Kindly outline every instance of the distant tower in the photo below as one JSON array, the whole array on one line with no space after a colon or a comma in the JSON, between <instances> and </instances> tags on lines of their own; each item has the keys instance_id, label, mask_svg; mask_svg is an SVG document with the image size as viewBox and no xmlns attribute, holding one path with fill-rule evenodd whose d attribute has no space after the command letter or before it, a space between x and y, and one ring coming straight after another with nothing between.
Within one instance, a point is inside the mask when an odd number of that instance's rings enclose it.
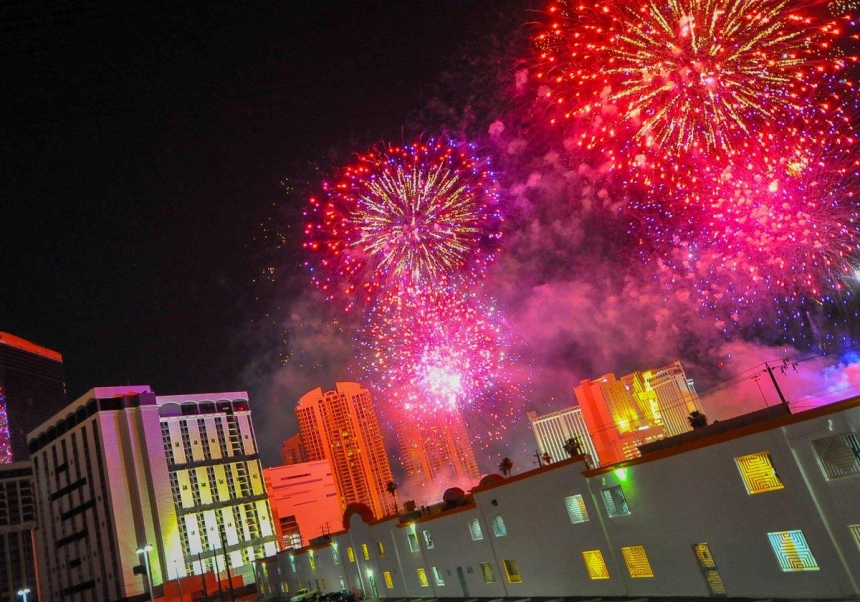
<instances>
[{"instance_id":1,"label":"distant tower","mask_svg":"<svg viewBox=\"0 0 860 602\"><path fill-rule=\"evenodd\" d=\"M285 466L307 462L307 460L301 440L301 434L297 434L283 441L281 448L281 457Z\"/></svg>"},{"instance_id":2,"label":"distant tower","mask_svg":"<svg viewBox=\"0 0 860 602\"><path fill-rule=\"evenodd\" d=\"M602 465L609 464L639 456L638 446L659 439L691 430L687 417L692 410L700 410L699 400L692 383L685 375L681 363L677 361L667 367L640 372L635 372L618 379L612 374L607 374L595 380L584 380L574 390Z\"/></svg>"},{"instance_id":3,"label":"distant tower","mask_svg":"<svg viewBox=\"0 0 860 602\"><path fill-rule=\"evenodd\" d=\"M17 600L17 591L25 586L30 588L33 593L31 600L39 600L35 554L33 536L37 525L34 503L34 483L32 462L28 461L9 464L0 464L0 600Z\"/></svg>"},{"instance_id":4,"label":"distant tower","mask_svg":"<svg viewBox=\"0 0 860 602\"><path fill-rule=\"evenodd\" d=\"M302 396L296 409L303 447L308 461L326 460L330 463L341 499L342 508L351 503L357 502L367 505L378 519L396 512L393 497L387 492L386 487L393 477L369 391L357 383L337 382L335 391L323 392L321 388L315 389Z\"/></svg>"},{"instance_id":5,"label":"distant tower","mask_svg":"<svg viewBox=\"0 0 860 602\"><path fill-rule=\"evenodd\" d=\"M8 463L28 460L27 434L49 419L67 405L62 356L56 352L7 333L0 332L0 463Z\"/></svg>"},{"instance_id":6,"label":"distant tower","mask_svg":"<svg viewBox=\"0 0 860 602\"><path fill-rule=\"evenodd\" d=\"M548 453L555 462L569 457L568 453L564 450L564 446L568 439L577 438L581 447L581 452L589 456L594 466L599 465L599 458L589 433L580 407L571 407L538 417L535 411L527 413L540 453Z\"/></svg>"},{"instance_id":7,"label":"distant tower","mask_svg":"<svg viewBox=\"0 0 860 602\"><path fill-rule=\"evenodd\" d=\"M398 427L398 436L401 456L407 477L418 477L428 483L438 478L444 479L447 484L470 487L476 484L480 477L469 434L464 421L459 412L448 412L432 421L414 421L404 420Z\"/></svg>"}]
</instances>

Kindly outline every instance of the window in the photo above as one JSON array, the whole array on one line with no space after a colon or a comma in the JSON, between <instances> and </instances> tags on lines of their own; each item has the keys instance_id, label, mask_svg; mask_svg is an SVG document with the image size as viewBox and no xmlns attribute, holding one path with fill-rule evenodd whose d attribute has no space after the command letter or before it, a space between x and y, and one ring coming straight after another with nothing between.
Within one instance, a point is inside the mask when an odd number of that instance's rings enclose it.
<instances>
[{"instance_id":1,"label":"window","mask_svg":"<svg viewBox=\"0 0 860 602\"><path fill-rule=\"evenodd\" d=\"M316 570L316 564L315 557L312 553L308 555L309 561L310 566L311 570Z\"/></svg>"},{"instance_id":2,"label":"window","mask_svg":"<svg viewBox=\"0 0 860 602\"><path fill-rule=\"evenodd\" d=\"M370 555L368 545L364 543L361 545L363 558L366 560L370 560Z\"/></svg>"},{"instance_id":3,"label":"window","mask_svg":"<svg viewBox=\"0 0 860 602\"><path fill-rule=\"evenodd\" d=\"M347 554L349 562L354 563L355 561L355 555L354 551L352 547L347 547Z\"/></svg>"},{"instance_id":4,"label":"window","mask_svg":"<svg viewBox=\"0 0 860 602\"><path fill-rule=\"evenodd\" d=\"M379 557L384 557L385 555L385 549L383 543L379 540L376 544L378 552Z\"/></svg>"},{"instance_id":5,"label":"window","mask_svg":"<svg viewBox=\"0 0 860 602\"><path fill-rule=\"evenodd\" d=\"M506 536L507 534L506 526L503 517L500 515L494 515L492 518L492 522L493 532L496 537Z\"/></svg>"},{"instance_id":6,"label":"window","mask_svg":"<svg viewBox=\"0 0 860 602\"><path fill-rule=\"evenodd\" d=\"M566 506L569 518L572 524L580 523L588 521L589 519L582 495L576 495L565 497Z\"/></svg>"},{"instance_id":7,"label":"window","mask_svg":"<svg viewBox=\"0 0 860 602\"><path fill-rule=\"evenodd\" d=\"M849 525L849 529L858 548L860 551L860 525Z\"/></svg>"},{"instance_id":8,"label":"window","mask_svg":"<svg viewBox=\"0 0 860 602\"><path fill-rule=\"evenodd\" d=\"M394 587L392 576L390 572L385 570L383 574L386 586L389 589L393 589Z\"/></svg>"},{"instance_id":9,"label":"window","mask_svg":"<svg viewBox=\"0 0 860 602\"><path fill-rule=\"evenodd\" d=\"M819 568L808 546L802 531L798 530L768 533L769 541L783 572L810 571L817 571Z\"/></svg>"},{"instance_id":10,"label":"window","mask_svg":"<svg viewBox=\"0 0 860 602\"><path fill-rule=\"evenodd\" d=\"M427 578L426 573L424 568L417 568L417 573L421 587L429 587L429 583Z\"/></svg>"},{"instance_id":11,"label":"window","mask_svg":"<svg viewBox=\"0 0 860 602\"><path fill-rule=\"evenodd\" d=\"M519 572L517 564L515 560L507 559L503 560L503 564L508 582L511 583L522 583L522 578Z\"/></svg>"},{"instance_id":12,"label":"window","mask_svg":"<svg viewBox=\"0 0 860 602\"><path fill-rule=\"evenodd\" d=\"M480 564L481 570L485 583L495 583L496 581L493 569L492 564L487 562Z\"/></svg>"},{"instance_id":13,"label":"window","mask_svg":"<svg viewBox=\"0 0 860 602\"><path fill-rule=\"evenodd\" d=\"M699 563L702 572L712 596L726 596L726 591L715 562L711 554L707 543L698 543L693 545L693 549Z\"/></svg>"},{"instance_id":14,"label":"window","mask_svg":"<svg viewBox=\"0 0 860 602\"><path fill-rule=\"evenodd\" d=\"M860 474L860 445L853 434L848 433L814 441L812 443L824 474L828 480Z\"/></svg>"},{"instance_id":15,"label":"window","mask_svg":"<svg viewBox=\"0 0 860 602\"><path fill-rule=\"evenodd\" d=\"M582 552L583 559L590 579L595 580L600 580L611 579L603 557L600 550L590 550Z\"/></svg>"},{"instance_id":16,"label":"window","mask_svg":"<svg viewBox=\"0 0 860 602\"><path fill-rule=\"evenodd\" d=\"M609 516L617 516L630 514L629 508L621 486L613 486L602 491L605 506Z\"/></svg>"},{"instance_id":17,"label":"window","mask_svg":"<svg viewBox=\"0 0 860 602\"><path fill-rule=\"evenodd\" d=\"M432 571L434 577L435 585L438 586L444 586L445 584L442 576L439 571L437 567L433 566Z\"/></svg>"},{"instance_id":18,"label":"window","mask_svg":"<svg viewBox=\"0 0 860 602\"><path fill-rule=\"evenodd\" d=\"M419 550L418 542L417 537L415 533L408 533L407 536L409 547L411 552L418 552Z\"/></svg>"},{"instance_id":19,"label":"window","mask_svg":"<svg viewBox=\"0 0 860 602\"><path fill-rule=\"evenodd\" d=\"M424 529L423 533L424 541L425 541L425 545L427 549L432 549L434 546L433 540L431 535L429 531Z\"/></svg>"},{"instance_id":20,"label":"window","mask_svg":"<svg viewBox=\"0 0 860 602\"><path fill-rule=\"evenodd\" d=\"M472 540L475 541L482 540L483 538L482 530L478 519L473 519L469 521L469 528Z\"/></svg>"},{"instance_id":21,"label":"window","mask_svg":"<svg viewBox=\"0 0 860 602\"><path fill-rule=\"evenodd\" d=\"M773 465L768 451L735 458L735 460L748 494L752 495L765 492L783 489L784 487Z\"/></svg>"},{"instance_id":22,"label":"window","mask_svg":"<svg viewBox=\"0 0 860 602\"><path fill-rule=\"evenodd\" d=\"M332 548L332 554L333 564L335 565L339 565L339 556L338 549L335 544Z\"/></svg>"},{"instance_id":23,"label":"window","mask_svg":"<svg viewBox=\"0 0 860 602\"><path fill-rule=\"evenodd\" d=\"M291 553L289 556L289 558L292 572L295 573L297 572L295 558Z\"/></svg>"},{"instance_id":24,"label":"window","mask_svg":"<svg viewBox=\"0 0 860 602\"><path fill-rule=\"evenodd\" d=\"M630 574L631 578L650 578L654 576L649 562L643 546L632 546L628 547L622 547L622 553L626 564Z\"/></svg>"}]
</instances>

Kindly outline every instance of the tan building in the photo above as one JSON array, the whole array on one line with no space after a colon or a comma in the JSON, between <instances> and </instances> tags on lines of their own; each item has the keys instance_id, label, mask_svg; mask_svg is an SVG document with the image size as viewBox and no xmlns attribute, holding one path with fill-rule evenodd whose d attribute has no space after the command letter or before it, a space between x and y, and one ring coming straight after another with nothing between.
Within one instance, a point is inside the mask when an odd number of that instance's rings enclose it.
<instances>
[{"instance_id":1,"label":"tan building","mask_svg":"<svg viewBox=\"0 0 860 602\"><path fill-rule=\"evenodd\" d=\"M296 409L302 443L308 461L327 460L331 465L343 510L350 503L358 502L367 505L378 519L395 513L394 497L386 490L387 485L393 478L370 393L367 389L356 383L338 382L334 391L323 392L319 387L302 396Z\"/></svg>"}]
</instances>

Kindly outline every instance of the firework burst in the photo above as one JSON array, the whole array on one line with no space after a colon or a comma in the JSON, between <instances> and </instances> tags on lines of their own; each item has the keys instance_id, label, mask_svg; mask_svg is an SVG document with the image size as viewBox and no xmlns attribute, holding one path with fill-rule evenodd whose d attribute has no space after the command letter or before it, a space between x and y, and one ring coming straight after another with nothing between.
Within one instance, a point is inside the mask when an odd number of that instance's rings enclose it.
<instances>
[{"instance_id":1,"label":"firework burst","mask_svg":"<svg viewBox=\"0 0 860 602\"><path fill-rule=\"evenodd\" d=\"M331 299L341 295L353 306L357 298L370 303L381 290L435 287L441 282L470 283L478 279L496 252L501 220L495 183L486 159L475 158L471 145L429 140L402 147L384 146L359 156L357 162L341 170L331 182L326 184L323 199L312 198L305 247L320 255L319 270L312 268L314 281Z\"/></svg>"},{"instance_id":2,"label":"firework burst","mask_svg":"<svg viewBox=\"0 0 860 602\"><path fill-rule=\"evenodd\" d=\"M789 2L785 0L655 0L644 2L605 0L559 0L550 7L551 25L537 37L541 66L537 77L544 83L539 92L552 104L552 120L571 119L580 124L574 131L579 146L605 153L614 167L651 165L661 169L667 157L706 155L731 156L746 149L754 133L795 123L807 109L823 76L843 69L843 62L831 51L843 28L836 21L820 22L809 8L817 2Z\"/></svg>"}]
</instances>

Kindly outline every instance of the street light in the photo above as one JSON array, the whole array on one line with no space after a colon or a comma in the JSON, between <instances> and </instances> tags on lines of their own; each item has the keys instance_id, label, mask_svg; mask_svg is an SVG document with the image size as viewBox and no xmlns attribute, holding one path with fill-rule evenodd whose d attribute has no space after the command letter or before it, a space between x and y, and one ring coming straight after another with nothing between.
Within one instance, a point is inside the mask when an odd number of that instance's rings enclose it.
<instances>
[{"instance_id":1,"label":"street light","mask_svg":"<svg viewBox=\"0 0 860 602\"><path fill-rule=\"evenodd\" d=\"M137 549L136 552L139 556L143 554L147 578L148 587L150 602L154 602L153 588L149 558L149 552L153 549L151 545L148 544L142 548Z\"/></svg>"},{"instance_id":2,"label":"street light","mask_svg":"<svg viewBox=\"0 0 860 602\"><path fill-rule=\"evenodd\" d=\"M17 593L18 596L22 597L23 601L23 602L27 602L27 596L30 592L31 591L29 588L25 587L20 590Z\"/></svg>"}]
</instances>

